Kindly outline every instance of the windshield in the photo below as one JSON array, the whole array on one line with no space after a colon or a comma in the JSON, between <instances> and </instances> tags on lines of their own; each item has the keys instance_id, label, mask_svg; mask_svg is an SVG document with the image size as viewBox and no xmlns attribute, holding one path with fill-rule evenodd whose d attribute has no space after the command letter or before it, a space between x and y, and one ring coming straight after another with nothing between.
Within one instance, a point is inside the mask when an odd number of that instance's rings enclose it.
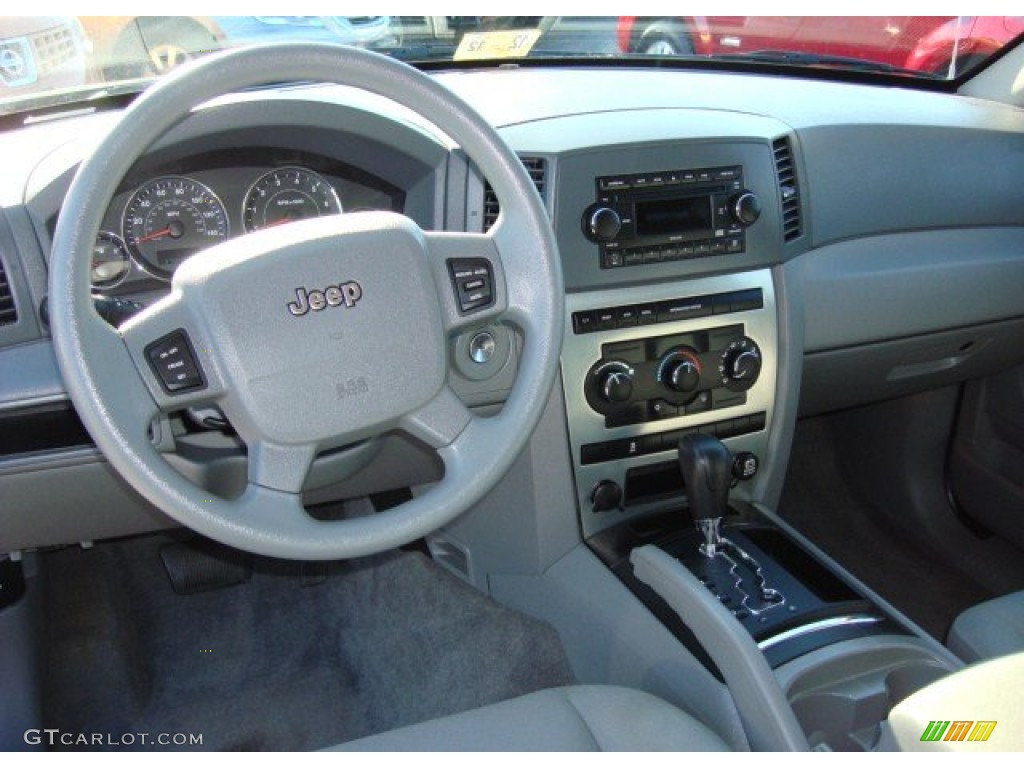
<instances>
[{"instance_id":1,"label":"windshield","mask_svg":"<svg viewBox=\"0 0 1024 768\"><path fill-rule=\"evenodd\" d=\"M624 59L645 60L654 65L727 62L732 66L778 66L798 72L884 74L905 77L907 83L953 80L981 65L1024 32L1024 17L876 16L841 17L753 16L632 17L334 16L46 17L0 17L0 114L39 108L138 88L187 61L221 49L280 40L337 42L375 50L407 61L500 62L566 58L595 58L610 63Z\"/></svg>"}]
</instances>

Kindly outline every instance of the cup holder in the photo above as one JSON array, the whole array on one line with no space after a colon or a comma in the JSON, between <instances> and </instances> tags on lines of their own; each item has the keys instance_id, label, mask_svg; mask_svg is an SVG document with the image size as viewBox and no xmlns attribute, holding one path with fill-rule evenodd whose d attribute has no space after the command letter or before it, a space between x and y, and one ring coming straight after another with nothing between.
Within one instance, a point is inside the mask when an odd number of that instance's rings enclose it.
<instances>
[{"instance_id":1,"label":"cup holder","mask_svg":"<svg viewBox=\"0 0 1024 768\"><path fill-rule=\"evenodd\" d=\"M955 670L947 660L936 657L931 649L912 638L894 637L863 638L835 644L793 661L776 670L777 676L812 747L827 748L839 751L869 751L877 745L881 732L881 725L887 718L892 707L913 693Z\"/></svg>"}]
</instances>

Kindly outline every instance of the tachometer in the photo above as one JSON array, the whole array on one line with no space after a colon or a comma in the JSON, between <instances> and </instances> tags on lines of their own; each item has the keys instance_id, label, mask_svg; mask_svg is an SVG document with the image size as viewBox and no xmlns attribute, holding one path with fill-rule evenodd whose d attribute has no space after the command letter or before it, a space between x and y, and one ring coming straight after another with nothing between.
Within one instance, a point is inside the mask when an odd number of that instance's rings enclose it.
<instances>
[{"instance_id":1,"label":"tachometer","mask_svg":"<svg viewBox=\"0 0 1024 768\"><path fill-rule=\"evenodd\" d=\"M250 232L298 220L341 213L342 209L336 190L316 172L300 167L286 167L274 170L262 176L250 187L243 204L243 219L245 230Z\"/></svg>"},{"instance_id":2,"label":"tachometer","mask_svg":"<svg viewBox=\"0 0 1024 768\"><path fill-rule=\"evenodd\" d=\"M217 196L205 185L186 177L168 176L151 180L135 191L125 208L122 223L124 241L140 264L157 276L169 278L180 263L196 252L225 240L229 235L229 226L226 211Z\"/></svg>"}]
</instances>

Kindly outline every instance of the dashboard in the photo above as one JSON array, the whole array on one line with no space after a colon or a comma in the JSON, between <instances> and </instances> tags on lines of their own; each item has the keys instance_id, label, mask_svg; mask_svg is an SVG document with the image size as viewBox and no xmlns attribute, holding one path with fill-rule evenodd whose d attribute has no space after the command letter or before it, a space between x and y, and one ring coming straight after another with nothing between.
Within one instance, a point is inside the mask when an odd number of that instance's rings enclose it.
<instances>
[{"instance_id":1,"label":"dashboard","mask_svg":"<svg viewBox=\"0 0 1024 768\"><path fill-rule=\"evenodd\" d=\"M771 504L780 491L797 416L833 410L986 375L1024 357L1024 215L1017 199L1003 192L1024 176L1024 116L1013 108L954 96L819 81L680 71L515 68L438 74L437 78L483 113L525 162L553 221L568 292L560 387L538 440L568 471L559 481L531 471L528 483L551 504L569 506L578 517L569 537L592 534L626 515L642 516L675 490L662 472L674 439L687 430L710 431L761 462L758 476L737 489L738 497ZM154 147L122 182L105 216L92 264L96 292L146 303L167 292L174 268L198 249L296 218L385 210L403 213L424 229L481 233L501 209L485 181L452 141L402 107L343 87L302 85L233 96L203 107ZM76 163L117 115L98 114L10 132L11 171L0 187L0 250L17 309L17 321L0 326L0 409L7 431L38 432L38 408L55 424L71 417L39 307L45 298L50 242ZM0 512L1 550L124 534L163 524L112 479L85 435L64 424L53 442L8 440L0 457L0 485L13 503ZM438 463L413 443L391 436L358 456L323 458L309 490L313 502L437 480ZM516 375L518 330L497 324L470 329L448 340L452 385L467 404L485 411L499 408ZM227 489L244 477L244 455L231 435L184 420L166 425L184 472L198 471L189 454L218 452L225 475L213 484ZM70 519L60 502L47 501L52 473L71 464L78 474L66 492L113 510L90 520ZM606 230L609 208L619 220L619 229ZM755 356L756 372L742 373Z\"/></svg>"}]
</instances>

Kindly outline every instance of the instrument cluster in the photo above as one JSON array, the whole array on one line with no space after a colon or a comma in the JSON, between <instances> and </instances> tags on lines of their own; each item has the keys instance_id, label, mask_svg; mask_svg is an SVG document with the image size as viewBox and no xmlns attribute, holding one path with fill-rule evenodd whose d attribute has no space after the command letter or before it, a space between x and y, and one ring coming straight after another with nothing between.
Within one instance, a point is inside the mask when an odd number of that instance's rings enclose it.
<instances>
[{"instance_id":1,"label":"instrument cluster","mask_svg":"<svg viewBox=\"0 0 1024 768\"><path fill-rule=\"evenodd\" d=\"M93 249L91 272L94 290L106 293L125 293L169 282L176 268L189 257L233 237L310 218L367 210L403 211L404 193L382 180L324 156L258 148L227 153L220 157L195 156L149 169L140 181L129 180L110 205Z\"/></svg>"}]
</instances>

